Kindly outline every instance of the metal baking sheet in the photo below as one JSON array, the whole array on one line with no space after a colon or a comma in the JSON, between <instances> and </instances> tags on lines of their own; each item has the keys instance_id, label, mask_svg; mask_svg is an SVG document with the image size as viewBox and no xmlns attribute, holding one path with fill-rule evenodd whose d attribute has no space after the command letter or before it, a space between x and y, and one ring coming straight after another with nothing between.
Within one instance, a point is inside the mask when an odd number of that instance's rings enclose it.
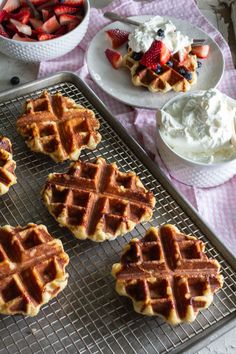
<instances>
[{"instance_id":1,"label":"metal baking sheet","mask_svg":"<svg viewBox=\"0 0 236 354\"><path fill-rule=\"evenodd\" d=\"M127 133L90 89L75 75L70 73L60 73L51 77L33 82L0 94L0 133L8 136L13 143L14 157L17 162L17 172L18 181L0 201L0 224L23 225L29 222L42 223L46 225L51 233L62 240L66 251L70 257L70 263L67 268L70 276L67 288L48 304L43 306L37 317L32 318L20 316L0 316L0 354L31 353L130 353L182 353L190 348L191 353L236 325L235 320L236 298L236 263L235 259L198 215L170 184L166 178L141 148ZM84 150L81 155L81 160L92 160L98 156L102 156L109 162L116 162L121 170L126 171L133 170L141 179L144 185L155 194L157 203L152 220L136 227L132 232L113 241L100 243L76 240L68 230L59 227L42 203L40 193L49 173L67 170L69 162L57 164L47 157L30 151L15 129L15 123L26 98L38 96L45 88L52 93L59 91L72 98L77 102L94 111L101 124L102 141L94 151ZM135 313L130 300L117 294L114 288L115 282L110 273L112 264L118 261L123 247L132 237L142 237L151 224L155 226L164 223L173 223L183 232L197 236L205 242L208 256L214 257L220 262L225 281L223 289L215 295L213 304L207 309L201 312L192 324L183 324L173 327L158 318L150 318Z\"/></svg>"}]
</instances>

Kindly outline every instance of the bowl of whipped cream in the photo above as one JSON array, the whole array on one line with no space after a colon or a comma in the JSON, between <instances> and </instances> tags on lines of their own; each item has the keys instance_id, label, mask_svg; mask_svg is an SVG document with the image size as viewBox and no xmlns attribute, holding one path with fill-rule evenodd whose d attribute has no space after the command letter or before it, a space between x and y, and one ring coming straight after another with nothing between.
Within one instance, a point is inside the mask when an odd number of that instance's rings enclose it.
<instances>
[{"instance_id":1,"label":"bowl of whipped cream","mask_svg":"<svg viewBox=\"0 0 236 354\"><path fill-rule=\"evenodd\" d=\"M216 89L209 89L211 90L190 92L176 96L165 104L157 113L156 144L161 157L171 176L185 184L200 187L212 187L223 183L233 177L236 173L236 141L235 137L236 115L236 101Z\"/></svg>"}]
</instances>

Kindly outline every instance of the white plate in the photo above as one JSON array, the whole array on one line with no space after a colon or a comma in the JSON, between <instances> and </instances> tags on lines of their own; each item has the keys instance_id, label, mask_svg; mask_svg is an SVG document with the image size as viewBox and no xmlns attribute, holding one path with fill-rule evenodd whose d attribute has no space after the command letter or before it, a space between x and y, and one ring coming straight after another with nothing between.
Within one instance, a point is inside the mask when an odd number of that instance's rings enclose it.
<instances>
[{"instance_id":1,"label":"white plate","mask_svg":"<svg viewBox=\"0 0 236 354\"><path fill-rule=\"evenodd\" d=\"M107 29L117 28L129 31L133 30L134 26L129 25L119 22L113 22L105 27L100 31L96 35L91 42L87 54L87 59L88 69L91 76L101 89L116 99L131 106L143 107L153 109L162 107L167 101L178 94L172 91L165 93L151 93L146 88L140 87L135 87L132 83L130 73L127 68L121 68L115 71L108 61L104 53L105 49L110 47L108 42L104 33ZM173 18L166 16L166 18L171 20L181 32L195 38L206 38L210 48L210 52L208 58L202 61L203 65L199 70L198 82L192 87L192 90L205 90L216 87L219 83L224 71L224 60L220 49L216 43L205 32L186 21ZM153 16L135 16L131 18L141 22L147 21ZM127 50L125 45L119 49L123 55Z\"/></svg>"}]
</instances>

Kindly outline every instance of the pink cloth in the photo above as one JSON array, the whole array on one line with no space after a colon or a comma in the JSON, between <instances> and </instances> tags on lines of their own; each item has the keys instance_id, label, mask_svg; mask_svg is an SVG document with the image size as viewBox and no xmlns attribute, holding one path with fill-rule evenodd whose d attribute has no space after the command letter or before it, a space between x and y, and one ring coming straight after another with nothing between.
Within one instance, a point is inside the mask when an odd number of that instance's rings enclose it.
<instances>
[{"instance_id":1,"label":"pink cloth","mask_svg":"<svg viewBox=\"0 0 236 354\"><path fill-rule=\"evenodd\" d=\"M63 57L50 61L41 63L39 71L39 77L44 77L59 71L71 71L75 72L86 81L119 120L127 129L152 156L165 172L175 186L190 202L199 212L202 217L208 222L222 240L232 251L236 251L236 215L235 211L236 207L236 176L224 184L218 187L203 189L187 186L171 178L155 150L154 138L155 118L155 111L140 109L133 109L115 100L102 91L92 80L88 72L85 57L85 53L93 36L103 27L110 22L102 16L105 11L115 11L120 14L126 16L145 14L169 15L175 17L185 19L204 30L217 42L221 49L225 59L225 72L222 80L218 88L223 92L236 99L236 72L233 64L229 47L221 35L208 21L200 12L195 4L194 0L180 0L176 1L166 0L135 2L131 0L115 0L108 7L101 9L91 8L90 24L87 32L83 40L78 47Z\"/></svg>"}]
</instances>

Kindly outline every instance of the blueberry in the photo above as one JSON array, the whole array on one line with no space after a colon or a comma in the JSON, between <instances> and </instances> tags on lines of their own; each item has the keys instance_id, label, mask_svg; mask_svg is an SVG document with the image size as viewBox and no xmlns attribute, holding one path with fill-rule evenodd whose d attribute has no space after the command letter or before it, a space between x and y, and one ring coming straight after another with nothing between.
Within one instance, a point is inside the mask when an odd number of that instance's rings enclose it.
<instances>
[{"instance_id":1,"label":"blueberry","mask_svg":"<svg viewBox=\"0 0 236 354\"><path fill-rule=\"evenodd\" d=\"M179 70L178 70L181 75L185 76L186 72L186 70L182 67L180 67Z\"/></svg>"},{"instance_id":2,"label":"blueberry","mask_svg":"<svg viewBox=\"0 0 236 354\"><path fill-rule=\"evenodd\" d=\"M15 76L10 79L10 83L13 85L17 85L21 82L20 81L19 77Z\"/></svg>"},{"instance_id":3,"label":"blueberry","mask_svg":"<svg viewBox=\"0 0 236 354\"><path fill-rule=\"evenodd\" d=\"M141 59L143 55L141 52L134 52L132 56L133 59L137 61Z\"/></svg>"},{"instance_id":4,"label":"blueberry","mask_svg":"<svg viewBox=\"0 0 236 354\"><path fill-rule=\"evenodd\" d=\"M200 68L202 67L202 63L199 61L197 61L197 67Z\"/></svg>"},{"instance_id":5,"label":"blueberry","mask_svg":"<svg viewBox=\"0 0 236 354\"><path fill-rule=\"evenodd\" d=\"M162 29L160 29L157 31L157 35L162 38L164 37L164 30Z\"/></svg>"},{"instance_id":6,"label":"blueberry","mask_svg":"<svg viewBox=\"0 0 236 354\"><path fill-rule=\"evenodd\" d=\"M190 72L186 72L184 76L187 80L191 80L192 78L192 73Z\"/></svg>"},{"instance_id":7,"label":"blueberry","mask_svg":"<svg viewBox=\"0 0 236 354\"><path fill-rule=\"evenodd\" d=\"M173 62L171 61L169 61L165 64L168 65L169 67L173 67Z\"/></svg>"},{"instance_id":8,"label":"blueberry","mask_svg":"<svg viewBox=\"0 0 236 354\"><path fill-rule=\"evenodd\" d=\"M162 72L162 68L160 64L157 64L157 67L155 71L158 75L159 74Z\"/></svg>"}]
</instances>

